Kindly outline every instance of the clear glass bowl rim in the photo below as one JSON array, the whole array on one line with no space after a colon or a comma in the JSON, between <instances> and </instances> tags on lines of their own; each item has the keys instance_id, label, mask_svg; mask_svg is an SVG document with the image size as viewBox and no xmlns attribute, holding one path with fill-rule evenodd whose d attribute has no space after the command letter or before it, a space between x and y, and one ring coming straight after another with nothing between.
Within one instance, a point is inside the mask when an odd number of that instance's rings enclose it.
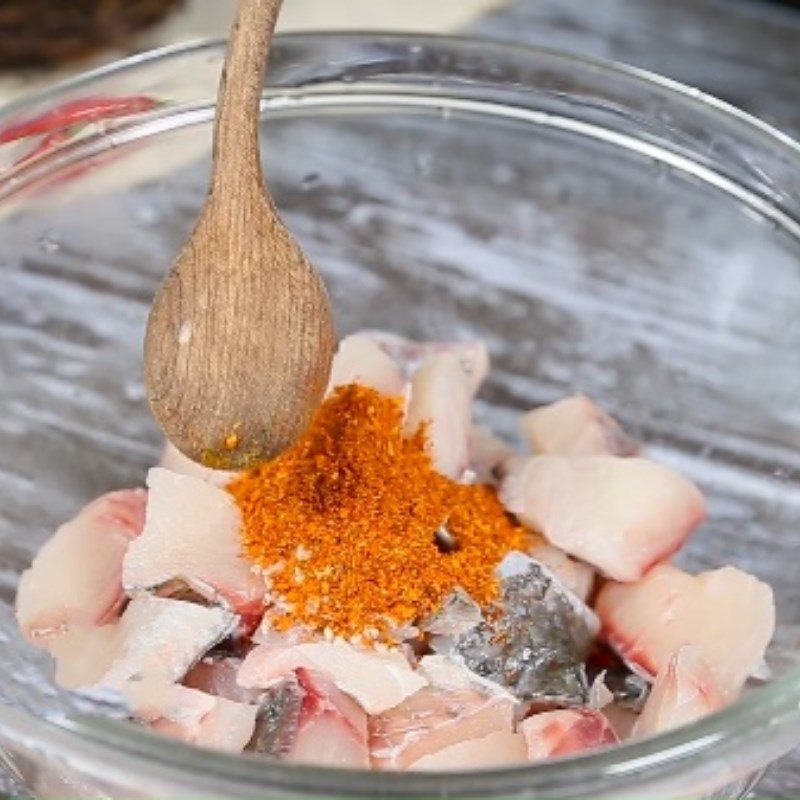
<instances>
[{"instance_id":1,"label":"clear glass bowl rim","mask_svg":"<svg viewBox=\"0 0 800 800\"><path fill-rule=\"evenodd\" d=\"M268 789L312 796L381 796L430 797L444 794L462 796L529 794L534 791L546 798L557 788L601 785L605 792L655 784L701 763L730 757L757 739L770 736L776 756L800 741L800 668L747 696L730 707L699 722L676 731L591 754L510 769L455 773L375 773L278 764L198 749L151 735L113 720L78 719L56 723L35 718L26 712L0 704L0 731L1 737L77 765L93 762L124 773L178 782L183 789L195 786L200 794L208 787L207 777L248 797ZM484 60L495 50L500 55L535 56L554 65L580 65L689 105L696 104L737 124L738 130L775 149L800 172L800 143L780 130L726 102L668 78L632 66L553 49L463 37L375 32L284 34L278 36L278 46L283 42L313 48L314 42L345 42L366 45L377 40L411 48L422 43L431 48L456 44L477 51ZM225 49L224 39L174 45L131 56L21 97L0 108L0 123L23 114L29 109L93 84L97 80L134 71L141 66L170 61L198 52L218 54ZM0 174L0 188L9 176ZM179 105L168 112L181 112Z\"/></svg>"}]
</instances>

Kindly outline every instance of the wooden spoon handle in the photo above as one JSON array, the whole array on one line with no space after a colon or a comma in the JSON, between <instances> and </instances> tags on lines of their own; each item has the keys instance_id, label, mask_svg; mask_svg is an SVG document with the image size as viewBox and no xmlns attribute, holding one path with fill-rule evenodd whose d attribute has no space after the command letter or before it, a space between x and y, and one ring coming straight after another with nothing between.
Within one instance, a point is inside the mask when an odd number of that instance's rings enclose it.
<instances>
[{"instance_id":1,"label":"wooden spoon handle","mask_svg":"<svg viewBox=\"0 0 800 800\"><path fill-rule=\"evenodd\" d=\"M264 184L258 143L259 138L260 105L263 89L263 83L272 35L283 0L239 0L236 18L231 33L226 59L221 78L214 125L212 193L217 201L251 196L254 191L262 192Z\"/></svg>"}]
</instances>

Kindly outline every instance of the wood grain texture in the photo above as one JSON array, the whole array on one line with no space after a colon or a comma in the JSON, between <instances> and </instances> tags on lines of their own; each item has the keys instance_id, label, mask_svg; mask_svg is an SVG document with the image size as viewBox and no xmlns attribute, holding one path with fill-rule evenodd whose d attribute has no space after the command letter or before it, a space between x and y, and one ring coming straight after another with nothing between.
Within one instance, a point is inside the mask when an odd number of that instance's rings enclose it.
<instances>
[{"instance_id":1,"label":"wood grain texture","mask_svg":"<svg viewBox=\"0 0 800 800\"><path fill-rule=\"evenodd\" d=\"M153 303L145 343L145 381L152 411L171 441L190 458L224 468L245 466L275 455L292 443L307 425L324 392L327 383L334 344L332 317L324 285L280 219L264 184L259 149L259 114L265 64L281 0L241 0L220 85L214 136L211 190L193 233Z\"/></svg>"}]
</instances>

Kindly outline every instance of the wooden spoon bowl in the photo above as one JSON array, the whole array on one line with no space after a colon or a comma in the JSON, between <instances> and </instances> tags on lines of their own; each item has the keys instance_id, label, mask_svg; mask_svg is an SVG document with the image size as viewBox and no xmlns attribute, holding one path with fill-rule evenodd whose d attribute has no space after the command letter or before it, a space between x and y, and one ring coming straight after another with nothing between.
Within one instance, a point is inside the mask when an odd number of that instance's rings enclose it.
<instances>
[{"instance_id":1,"label":"wooden spoon bowl","mask_svg":"<svg viewBox=\"0 0 800 800\"><path fill-rule=\"evenodd\" d=\"M214 133L213 170L210 192L194 231L155 298L148 323L144 348L145 382L152 411L173 444L190 458L215 468L243 468L280 453L302 433L325 392L335 341L331 309L322 281L280 219L263 181L258 134L264 69L281 0L240 0L220 87Z\"/></svg>"}]
</instances>

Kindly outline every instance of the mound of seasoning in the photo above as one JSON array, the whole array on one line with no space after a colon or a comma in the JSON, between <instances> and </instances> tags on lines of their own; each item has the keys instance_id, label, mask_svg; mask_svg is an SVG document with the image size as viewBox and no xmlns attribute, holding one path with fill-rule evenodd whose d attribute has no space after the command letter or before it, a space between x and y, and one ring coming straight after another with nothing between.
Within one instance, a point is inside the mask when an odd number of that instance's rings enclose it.
<instances>
[{"instance_id":1,"label":"mound of seasoning","mask_svg":"<svg viewBox=\"0 0 800 800\"><path fill-rule=\"evenodd\" d=\"M402 400L381 395L373 389L354 384L337 389L319 409L309 429L295 445L275 459L242 474L228 486L243 516L242 542L246 556L268 576L273 594L282 600L272 612L274 626L281 630L300 625L357 641L392 641L391 631L414 622L436 610L458 586L483 606L498 598L499 584L494 570L507 552L525 548L530 535L506 513L491 486L459 484L435 472L427 452L424 426L412 437L404 437Z\"/></svg>"}]
</instances>

